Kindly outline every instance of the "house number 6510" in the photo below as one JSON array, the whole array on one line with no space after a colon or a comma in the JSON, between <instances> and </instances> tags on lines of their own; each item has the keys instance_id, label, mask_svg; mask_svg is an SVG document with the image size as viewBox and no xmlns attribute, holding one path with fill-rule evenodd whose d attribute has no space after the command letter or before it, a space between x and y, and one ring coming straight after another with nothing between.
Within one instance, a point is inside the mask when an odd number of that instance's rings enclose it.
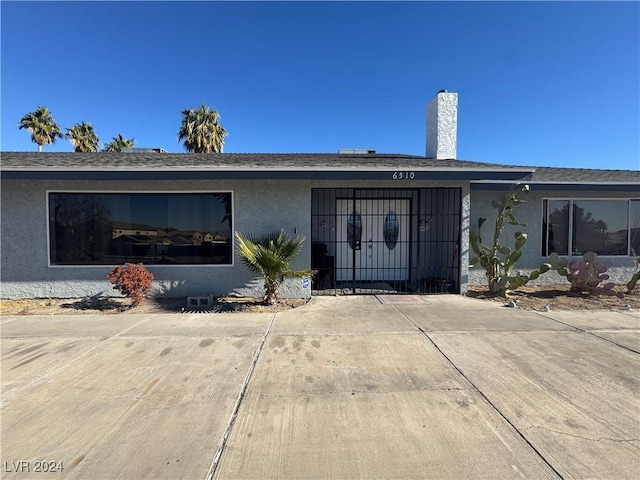
<instances>
[{"instance_id":1,"label":"house number 6510","mask_svg":"<svg viewBox=\"0 0 640 480\"><path fill-rule=\"evenodd\" d=\"M405 179L413 180L415 176L415 172L411 171L412 172L394 172L392 176L392 179L396 180L400 180Z\"/></svg>"}]
</instances>

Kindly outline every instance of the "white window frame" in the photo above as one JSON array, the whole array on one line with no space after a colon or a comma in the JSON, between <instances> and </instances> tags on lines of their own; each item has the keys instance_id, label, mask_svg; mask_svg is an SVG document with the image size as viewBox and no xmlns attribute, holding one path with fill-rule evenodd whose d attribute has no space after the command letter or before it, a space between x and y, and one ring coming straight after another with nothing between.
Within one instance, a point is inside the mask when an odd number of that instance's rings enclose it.
<instances>
[{"instance_id":1,"label":"white window frame","mask_svg":"<svg viewBox=\"0 0 640 480\"><path fill-rule=\"evenodd\" d=\"M541 220L541 231L544 232L542 257L546 258L550 256L548 249L549 243L549 220L548 201L565 201L569 202L568 249L568 253L558 256L570 257L581 256L573 253L573 217L574 201L626 201L628 206L627 213L627 253L623 255L599 255L599 257L608 258L617 258L634 256L631 253L631 230L630 226L631 204L632 201L640 201L640 198L630 197L600 197L596 198L590 197L543 197L541 205L543 213ZM547 208L545 212L545 201Z\"/></svg>"},{"instance_id":2,"label":"white window frame","mask_svg":"<svg viewBox=\"0 0 640 480\"><path fill-rule=\"evenodd\" d=\"M231 195L231 210L233 231L235 228L235 194L234 190L82 190L47 189L45 193L46 225L47 257L48 268L106 268L118 266L116 264L110 265L60 265L51 263L51 243L49 198L50 194L62 193L93 194L99 195L102 194L205 194L228 193ZM231 264L179 264L181 265L158 264L144 265L147 269L160 268L230 268L235 266L235 234L232 230L231 240Z\"/></svg>"}]
</instances>

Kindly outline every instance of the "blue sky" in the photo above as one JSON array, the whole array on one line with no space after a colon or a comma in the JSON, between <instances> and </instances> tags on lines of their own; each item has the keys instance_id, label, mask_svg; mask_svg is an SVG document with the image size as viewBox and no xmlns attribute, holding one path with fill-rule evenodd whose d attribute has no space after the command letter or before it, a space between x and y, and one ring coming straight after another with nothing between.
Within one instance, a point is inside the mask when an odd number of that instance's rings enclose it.
<instances>
[{"instance_id":1,"label":"blue sky","mask_svg":"<svg viewBox=\"0 0 640 480\"><path fill-rule=\"evenodd\" d=\"M437 91L444 88L459 95L458 154L459 159L518 165L640 169L640 2L92 2L1 2L1 151L36 151L28 132L16 128L21 117L39 105L47 106L63 129L81 121L91 122L103 143L120 133L135 138L138 147L161 147L171 152L185 151L177 139L181 110L205 103L220 112L222 125L229 131L224 152L336 152L341 148L368 148L383 153L425 154L425 108ZM73 151L69 140L60 140L43 151Z\"/></svg>"}]
</instances>

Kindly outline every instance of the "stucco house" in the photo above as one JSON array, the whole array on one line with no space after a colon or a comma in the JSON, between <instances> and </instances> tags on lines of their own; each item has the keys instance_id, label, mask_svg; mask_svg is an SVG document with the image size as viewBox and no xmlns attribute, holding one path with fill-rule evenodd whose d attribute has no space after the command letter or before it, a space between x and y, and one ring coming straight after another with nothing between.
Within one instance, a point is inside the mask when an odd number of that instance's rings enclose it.
<instances>
[{"instance_id":1,"label":"stucco house","mask_svg":"<svg viewBox=\"0 0 640 480\"><path fill-rule=\"evenodd\" d=\"M456 159L458 94L438 92L427 108L426 156L383 154L368 150L342 150L334 154L169 154L159 149L114 153L45 153L5 152L1 154L1 297L78 297L114 293L105 277L113 266L127 261L144 263L155 275L154 295L167 296L240 294L261 295L262 285L235 255L234 231L259 234L278 229L307 238L302 253L294 260L294 268L318 270L313 282L289 279L280 291L286 296L362 293L464 293L470 284L485 283L484 271L469 267L469 230L475 228L478 217L488 217L485 236L491 236L492 203L514 184L527 183L531 190L517 212L518 219L527 223L528 240L518 266L524 273L538 267L554 251L563 256L579 256L589 249L598 252L609 268L614 282L627 282L634 269L633 259L640 255L640 171L524 167L467 161ZM555 283L562 280L546 273L537 282Z\"/></svg>"}]
</instances>

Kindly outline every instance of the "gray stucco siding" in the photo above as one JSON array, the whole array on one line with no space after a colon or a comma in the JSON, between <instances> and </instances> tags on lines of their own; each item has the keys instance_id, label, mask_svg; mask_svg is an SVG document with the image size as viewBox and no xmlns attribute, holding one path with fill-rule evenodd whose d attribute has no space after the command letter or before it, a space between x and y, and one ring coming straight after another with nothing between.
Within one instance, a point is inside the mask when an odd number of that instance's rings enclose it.
<instances>
[{"instance_id":1,"label":"gray stucco siding","mask_svg":"<svg viewBox=\"0 0 640 480\"><path fill-rule=\"evenodd\" d=\"M514 233L519 230L528 234L528 240L522 250L523 254L516 266L516 270L527 274L549 260L542 255L543 199L552 198L564 198L568 199L587 198L591 200L606 199L618 199L640 198L637 191L576 191L569 190L561 191L555 190L549 191L533 190L526 194L520 196L526 202L519 205L513 210L518 221L526 223L527 227L519 227L508 225L504 230L501 238L508 246L513 247L514 241ZM471 230L477 230L477 222L479 217L488 218L481 230L484 244L488 244L493 240L496 212L491 205L492 200L502 201L505 191L485 190L479 190L475 187L471 192ZM598 259L607 266L611 281L617 283L627 283L635 270L633 257L627 256L602 256ZM562 284L568 281L554 272L547 272L539 277L533 284ZM486 276L481 267L475 266L469 270L469 284L474 285L486 284ZM578 259L578 257L567 256L568 259Z\"/></svg>"},{"instance_id":2,"label":"gray stucco siding","mask_svg":"<svg viewBox=\"0 0 640 480\"><path fill-rule=\"evenodd\" d=\"M262 233L281 228L291 234L298 234L310 239L310 186L308 181L260 180L234 180L216 181L204 180L182 181L100 181L2 180L1 255L2 268L0 273L1 289L0 295L4 298L47 297L68 298L102 294L107 295L118 294L105 279L112 266L48 266L48 251L47 191L111 191L144 192L232 191L233 196L233 229L245 233ZM235 291L242 294L261 295L262 286L234 254L234 265L196 266L147 266L155 277L152 295L167 297L206 294L222 295ZM281 295L298 297L310 294L301 290L299 278L282 285ZM294 259L292 266L297 269L307 268L310 263L310 245L306 242L300 255Z\"/></svg>"},{"instance_id":3,"label":"gray stucco siding","mask_svg":"<svg viewBox=\"0 0 640 480\"><path fill-rule=\"evenodd\" d=\"M117 295L105 277L113 266L50 266L48 260L48 240L47 191L114 192L178 192L231 191L233 196L233 230L245 233L259 234L281 228L293 235L302 235L307 239L300 254L292 263L293 269L309 269L311 262L311 197L313 188L460 188L462 193L461 218L462 235L460 248L461 268L460 288L462 292L466 291L468 274L468 237L470 202L469 182L427 180L373 181L321 180L175 180L171 181L55 180L12 180L2 179L2 204L1 297L6 298L69 298L93 295ZM263 291L262 281L254 276L234 254L233 265L198 265L170 266L148 265L155 278L151 295L165 297L208 294L223 295L230 293L259 297ZM280 289L283 297L304 297L310 295L310 290L303 290L301 279L287 279Z\"/></svg>"}]
</instances>

